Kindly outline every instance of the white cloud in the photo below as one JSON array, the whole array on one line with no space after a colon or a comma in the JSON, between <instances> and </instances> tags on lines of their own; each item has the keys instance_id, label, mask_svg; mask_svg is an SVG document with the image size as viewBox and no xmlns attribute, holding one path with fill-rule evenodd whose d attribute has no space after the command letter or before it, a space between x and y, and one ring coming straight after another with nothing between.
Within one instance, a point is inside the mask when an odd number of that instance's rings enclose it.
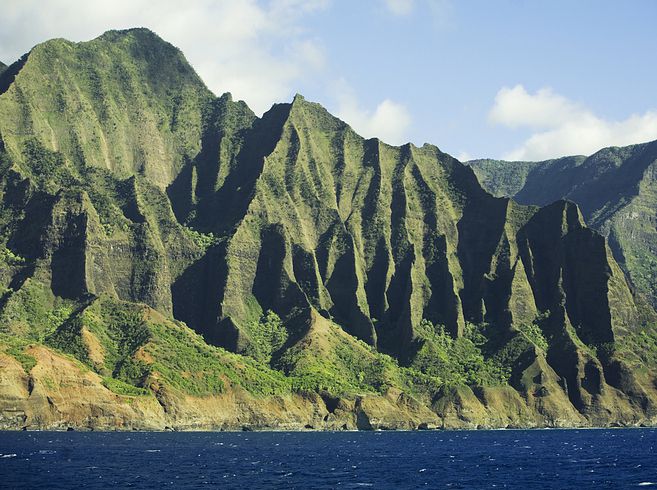
<instances>
[{"instance_id":1,"label":"white cloud","mask_svg":"<svg viewBox=\"0 0 657 490\"><path fill-rule=\"evenodd\" d=\"M365 137L377 137L390 144L400 145L406 142L408 137L408 130L411 124L411 116L405 106L389 99L385 99L379 103L373 111L364 109L357 99L353 90L344 80L340 80L335 86L334 92L338 101L337 115L353 127L355 131Z\"/></svg>"},{"instance_id":2,"label":"white cloud","mask_svg":"<svg viewBox=\"0 0 657 490\"><path fill-rule=\"evenodd\" d=\"M528 93L521 84L511 88L504 87L497 93L493 107L489 114L489 121L512 128L526 127L536 131L522 144L502 157L509 160L542 160L566 155L581 154L589 155L604 147L611 146L623 146L657 139L657 111L649 111L643 114L634 114L621 121L610 121L597 116L587 108L560 95L547 88L540 89L534 94Z\"/></svg>"},{"instance_id":3,"label":"white cloud","mask_svg":"<svg viewBox=\"0 0 657 490\"><path fill-rule=\"evenodd\" d=\"M512 88L504 87L496 95L494 105L489 115L489 119L494 123L501 124L513 128L523 126L538 128L553 127L579 117L585 110L564 97L554 93L550 88L544 88L539 90L533 95L527 92L521 84Z\"/></svg>"},{"instance_id":4,"label":"white cloud","mask_svg":"<svg viewBox=\"0 0 657 490\"><path fill-rule=\"evenodd\" d=\"M414 0L385 0L385 4L387 8L391 13L395 15L402 16L409 15L413 11L414 7Z\"/></svg>"},{"instance_id":5,"label":"white cloud","mask_svg":"<svg viewBox=\"0 0 657 490\"><path fill-rule=\"evenodd\" d=\"M40 41L55 37L62 37L76 41L92 39L106 30L142 26L150 28L182 50L210 88L218 94L230 90L236 98L245 100L256 112L261 113L274 102L289 99L301 80L317 75L325 66L322 45L303 28L304 17L327 6L327 0L273 0L265 4L252 0L162 0L154 4L147 0L114 0L110 2L92 2L81 0L55 0L44 2L37 0L9 0L3 2L0 24L0 59L9 64Z\"/></svg>"},{"instance_id":6,"label":"white cloud","mask_svg":"<svg viewBox=\"0 0 657 490\"><path fill-rule=\"evenodd\" d=\"M461 162L465 162L469 161L473 159L472 155L467 152L463 151L462 151L455 157Z\"/></svg>"}]
</instances>

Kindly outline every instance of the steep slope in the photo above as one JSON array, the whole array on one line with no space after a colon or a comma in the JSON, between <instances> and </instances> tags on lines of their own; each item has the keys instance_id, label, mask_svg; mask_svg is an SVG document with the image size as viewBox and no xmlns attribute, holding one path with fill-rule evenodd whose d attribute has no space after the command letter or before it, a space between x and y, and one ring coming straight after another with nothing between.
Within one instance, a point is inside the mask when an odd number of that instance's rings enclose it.
<instances>
[{"instance_id":1,"label":"steep slope","mask_svg":"<svg viewBox=\"0 0 657 490\"><path fill-rule=\"evenodd\" d=\"M59 153L64 163L74 174L82 167L91 166L110 170L121 176L142 175L157 186L166 186L173 180L186 160L198 153L202 130L202 113L214 97L186 61L181 52L146 29L133 29L128 31L111 31L90 42L76 44L60 39L52 40L39 45L5 71L0 78L0 135L6 150L17 165L27 171L31 168L24 151L27 144Z\"/></svg>"},{"instance_id":2,"label":"steep slope","mask_svg":"<svg viewBox=\"0 0 657 490\"><path fill-rule=\"evenodd\" d=\"M392 148L376 140L364 140L320 107L297 97L291 105L280 105L264 116L261 125L276 125L280 137L270 154L251 166L251 175L260 173L252 189L241 189L249 204L232 201L209 229L232 232L219 252L227 267L219 296L218 333L208 332L233 350L245 350L249 339L248 325L266 309L274 309L286 317L292 309L310 307L332 317L350 333L400 358L413 354L414 327L424 318L444 325L453 335L460 335L466 322L487 322L507 327L515 322L531 322L539 311L556 310L560 300L540 288L543 281L557 288L557 277L542 278L532 286L526 270L535 266L522 258L529 224L543 218L560 235L583 227L577 212L563 203L555 214L518 206L504 199L494 199L480 189L472 172L432 146ZM609 268L604 241L599 241L600 267ZM546 235L537 232L534 238L539 248ZM616 281L612 273L599 284ZM235 225L237 208L243 213ZM196 328L212 328L208 322ZM227 225L223 220L227 214L231 220ZM184 319L195 326L193 317ZM572 267L580 266L576 257Z\"/></svg>"},{"instance_id":3,"label":"steep slope","mask_svg":"<svg viewBox=\"0 0 657 490\"><path fill-rule=\"evenodd\" d=\"M7 67L4 63L0 62L0 75Z\"/></svg>"},{"instance_id":4,"label":"steep slope","mask_svg":"<svg viewBox=\"0 0 657 490\"><path fill-rule=\"evenodd\" d=\"M481 188L473 171L432 145L392 147L376 139L364 139L320 106L296 96L291 104L277 104L261 118L228 94L216 98L206 89L178 50L144 29L110 32L86 44L55 40L39 45L0 75L0 342L4 379L0 396L4 427L197 427L386 428L624 424L654 423L657 396L654 387L657 347L654 312L634 298L603 237L587 227L577 206L561 200L542 209L491 196Z\"/></svg>"},{"instance_id":5,"label":"steep slope","mask_svg":"<svg viewBox=\"0 0 657 490\"><path fill-rule=\"evenodd\" d=\"M580 165L587 158L582 156L573 156L539 162L509 161L502 161L490 159L483 159L466 162L474 171L483 188L497 197L514 197L516 201L526 204L546 205L560 199L564 194L563 189L570 189L574 184L571 174L572 170ZM527 194L534 192L531 204L516 196L520 193ZM543 186L537 184L547 177L551 185Z\"/></svg>"},{"instance_id":6,"label":"steep slope","mask_svg":"<svg viewBox=\"0 0 657 490\"><path fill-rule=\"evenodd\" d=\"M657 190L655 182L655 166L657 162L657 142L619 148L606 148L589 157L570 157L544 162L506 162L490 160L481 160L469 162L485 188L496 194L511 196L520 203L544 205L559 199L568 199L578 204L588 224L608 238L615 256L630 278L633 284L649 298L653 305L657 304L657 230L655 213ZM517 168L530 169L526 174L518 173Z\"/></svg>"}]
</instances>

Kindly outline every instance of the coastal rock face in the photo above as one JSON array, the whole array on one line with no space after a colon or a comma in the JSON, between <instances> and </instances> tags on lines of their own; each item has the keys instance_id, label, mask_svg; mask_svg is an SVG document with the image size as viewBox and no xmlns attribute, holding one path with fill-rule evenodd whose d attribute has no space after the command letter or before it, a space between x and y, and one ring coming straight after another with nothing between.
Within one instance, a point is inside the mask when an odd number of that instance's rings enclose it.
<instances>
[{"instance_id":1,"label":"coastal rock face","mask_svg":"<svg viewBox=\"0 0 657 490\"><path fill-rule=\"evenodd\" d=\"M575 156L540 162L508 162L492 160L476 160L468 163L479 177L484 188L495 195L513 197L516 201L526 204L545 205L560 199L566 199L576 203L581 210L588 224L607 238L616 259L627 274L633 286L655 306L657 302L657 221L654 210L657 205L657 141L620 148L616 147L606 148L589 157Z\"/></svg>"},{"instance_id":2,"label":"coastal rock face","mask_svg":"<svg viewBox=\"0 0 657 490\"><path fill-rule=\"evenodd\" d=\"M630 289L603 236L587 227L578 206L562 200L539 209L484 192L473 170L431 145L392 147L376 139L364 139L317 104L296 96L291 104L277 104L259 119L243 102L211 95L179 51L145 29L109 32L87 44L56 40L40 45L0 73L0 413L4 428L237 429L241 428L346 429L575 426L652 424L655 418L657 347L654 310Z\"/></svg>"}]
</instances>

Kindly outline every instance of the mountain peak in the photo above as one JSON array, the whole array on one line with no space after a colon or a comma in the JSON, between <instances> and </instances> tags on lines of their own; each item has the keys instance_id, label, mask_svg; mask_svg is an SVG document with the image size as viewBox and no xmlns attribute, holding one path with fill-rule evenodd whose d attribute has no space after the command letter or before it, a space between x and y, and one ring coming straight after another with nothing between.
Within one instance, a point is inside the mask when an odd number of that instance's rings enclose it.
<instances>
[{"instance_id":1,"label":"mountain peak","mask_svg":"<svg viewBox=\"0 0 657 490\"><path fill-rule=\"evenodd\" d=\"M93 167L106 169L124 177L136 174L143 175L160 187L165 187L175 178L184 162L198 153L202 130L199 117L214 97L179 50L148 29L138 28L118 31L108 31L91 41L75 43L62 39L49 40L35 47L28 55L2 71L0 78L0 128L7 151L15 162L30 173L38 164L26 157L26 145L35 144L47 151L59 151L63 163L70 168ZM67 125L53 124L42 117L42 113L66 115ZM52 83L48 90L39 89L44 78Z\"/></svg>"},{"instance_id":2,"label":"mountain peak","mask_svg":"<svg viewBox=\"0 0 657 490\"><path fill-rule=\"evenodd\" d=\"M34 46L27 55L29 58L33 54L43 52L41 51L59 50L65 47L75 49L91 49L103 44L120 46L121 43L126 42L145 47L149 46L152 48L157 47L170 55L176 54L184 58L181 51L177 48L163 39L154 32L149 29L140 27L121 30L109 30L97 37L89 41L74 42L64 38L52 38ZM136 51L131 54L137 54Z\"/></svg>"},{"instance_id":3,"label":"mountain peak","mask_svg":"<svg viewBox=\"0 0 657 490\"><path fill-rule=\"evenodd\" d=\"M291 104L289 104L289 113L288 120L292 121L296 125L317 128L321 128L324 130L343 130L349 125L332 114L324 107L320 103L308 101L300 94L296 94Z\"/></svg>"},{"instance_id":4,"label":"mountain peak","mask_svg":"<svg viewBox=\"0 0 657 490\"><path fill-rule=\"evenodd\" d=\"M109 40L113 41L128 38L133 38L143 40L157 41L166 44L170 44L153 31L144 27L138 27L134 28L109 30L97 37L96 40Z\"/></svg>"}]
</instances>

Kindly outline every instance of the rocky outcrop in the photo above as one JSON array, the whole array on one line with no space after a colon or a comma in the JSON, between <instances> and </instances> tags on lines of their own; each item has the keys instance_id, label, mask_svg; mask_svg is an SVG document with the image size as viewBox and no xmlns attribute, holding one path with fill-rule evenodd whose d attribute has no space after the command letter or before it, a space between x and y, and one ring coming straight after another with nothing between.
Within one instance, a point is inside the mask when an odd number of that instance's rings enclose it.
<instances>
[{"instance_id":1,"label":"rocky outcrop","mask_svg":"<svg viewBox=\"0 0 657 490\"><path fill-rule=\"evenodd\" d=\"M160 390L147 395L133 396L117 395L104 386L100 377L81 364L47 348L35 346L27 351L37 360L35 366L28 375L14 358L0 353L0 429L55 430L211 430L357 430L492 428L505 427L565 427L599 425L653 425L655 420L627 410L610 417L589 421L570 406L566 400L552 399L546 390L532 394L534 401L530 403L511 387L477 388L460 387L445 390L431 406L426 406L398 391L392 390L385 394L338 398L316 393L295 393L279 396L260 398L238 388L221 395L197 397Z\"/></svg>"}]
</instances>

